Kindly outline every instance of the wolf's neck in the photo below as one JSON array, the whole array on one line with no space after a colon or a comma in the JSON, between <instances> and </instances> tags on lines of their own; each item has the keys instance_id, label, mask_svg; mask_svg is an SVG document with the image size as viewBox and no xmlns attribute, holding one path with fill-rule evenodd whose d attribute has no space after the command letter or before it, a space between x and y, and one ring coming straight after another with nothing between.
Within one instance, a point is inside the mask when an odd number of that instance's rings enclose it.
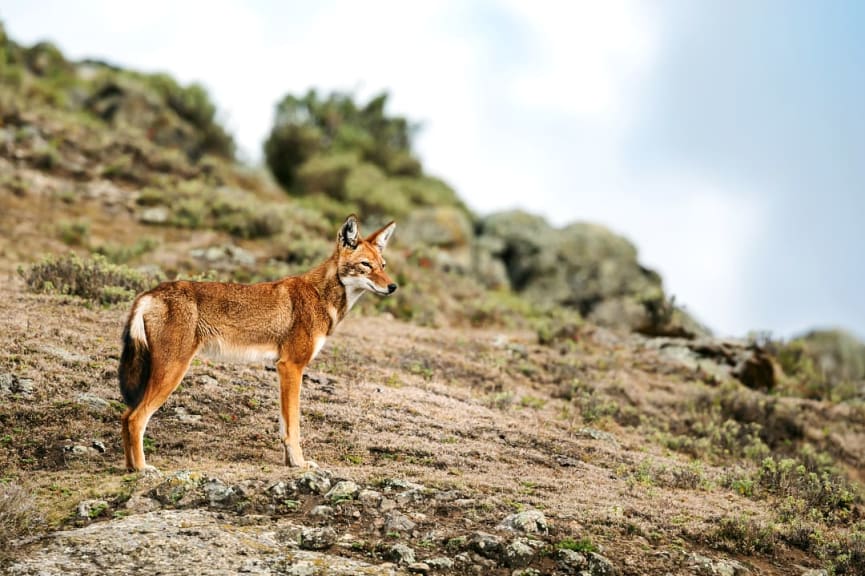
<instances>
[{"instance_id":1,"label":"wolf's neck","mask_svg":"<svg viewBox=\"0 0 865 576\"><path fill-rule=\"evenodd\" d=\"M337 258L331 257L301 276L315 288L327 305L331 318L331 333L336 325L344 319L358 295L351 294L339 279Z\"/></svg>"}]
</instances>

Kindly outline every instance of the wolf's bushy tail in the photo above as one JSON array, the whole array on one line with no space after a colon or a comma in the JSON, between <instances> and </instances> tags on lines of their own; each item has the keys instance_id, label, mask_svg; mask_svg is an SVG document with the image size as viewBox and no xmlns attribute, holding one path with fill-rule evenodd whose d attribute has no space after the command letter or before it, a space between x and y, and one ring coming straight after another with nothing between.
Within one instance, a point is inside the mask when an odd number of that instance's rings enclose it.
<instances>
[{"instance_id":1,"label":"wolf's bushy tail","mask_svg":"<svg viewBox=\"0 0 865 576\"><path fill-rule=\"evenodd\" d=\"M122 338L123 346L118 373L121 394L126 404L131 408L135 408L140 402L146 389L151 370L151 354L145 333L143 315L148 302L143 299L137 301L123 332Z\"/></svg>"}]
</instances>

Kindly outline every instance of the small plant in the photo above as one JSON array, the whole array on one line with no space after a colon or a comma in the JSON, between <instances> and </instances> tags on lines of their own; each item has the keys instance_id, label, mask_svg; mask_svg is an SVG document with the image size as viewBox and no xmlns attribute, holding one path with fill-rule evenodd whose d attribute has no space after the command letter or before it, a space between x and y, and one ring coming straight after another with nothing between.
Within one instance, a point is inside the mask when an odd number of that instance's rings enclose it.
<instances>
[{"instance_id":1,"label":"small plant","mask_svg":"<svg viewBox=\"0 0 865 576\"><path fill-rule=\"evenodd\" d=\"M520 406L533 409L541 409L546 405L546 400L536 397L529 395L525 395L520 400Z\"/></svg>"},{"instance_id":2,"label":"small plant","mask_svg":"<svg viewBox=\"0 0 865 576\"><path fill-rule=\"evenodd\" d=\"M463 550L466 546L467 542L467 538L463 536L448 539L445 544L445 548L450 552L455 553Z\"/></svg>"},{"instance_id":3,"label":"small plant","mask_svg":"<svg viewBox=\"0 0 865 576\"><path fill-rule=\"evenodd\" d=\"M100 503L92 507L88 512L88 516L91 520L99 517L108 509L108 504L104 502L100 502Z\"/></svg>"},{"instance_id":4,"label":"small plant","mask_svg":"<svg viewBox=\"0 0 865 576\"><path fill-rule=\"evenodd\" d=\"M585 553L592 552L597 553L599 549L588 537L584 537L578 540L577 541L569 537L561 540L554 546L558 550L571 550L577 552Z\"/></svg>"}]
</instances>

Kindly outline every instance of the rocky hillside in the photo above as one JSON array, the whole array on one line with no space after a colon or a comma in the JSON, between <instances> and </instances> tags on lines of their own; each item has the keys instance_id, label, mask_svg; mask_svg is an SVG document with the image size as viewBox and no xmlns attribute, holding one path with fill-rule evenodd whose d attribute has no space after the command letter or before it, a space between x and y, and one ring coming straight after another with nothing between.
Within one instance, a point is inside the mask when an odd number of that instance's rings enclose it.
<instances>
[{"instance_id":1,"label":"rocky hillside","mask_svg":"<svg viewBox=\"0 0 865 576\"><path fill-rule=\"evenodd\" d=\"M380 98L359 106L341 96L286 98L281 104L267 154L285 163L271 175L233 162L233 144L205 92L159 75L143 75L95 62L70 63L51 45L20 47L0 32L0 302L0 541L0 571L11 574L197 573L324 574L864 574L865 524L861 483L865 477L865 347L842 332L813 332L791 342L717 340L668 300L658 275L640 265L634 245L606 229L585 222L556 230L536 216L517 212L478 217L442 181L425 174L410 149L407 121L387 118ZM304 453L320 464L316 471L286 469L281 465L274 367L198 361L148 427L145 449L160 475L127 474L124 470L118 418L123 408L116 382L120 332L132 295L161 279L179 276L253 281L298 272L328 252L338 220L358 209L368 230L392 213L400 220L388 262L402 288L390 299L365 298L329 342L305 378L302 399Z\"/></svg>"}]
</instances>

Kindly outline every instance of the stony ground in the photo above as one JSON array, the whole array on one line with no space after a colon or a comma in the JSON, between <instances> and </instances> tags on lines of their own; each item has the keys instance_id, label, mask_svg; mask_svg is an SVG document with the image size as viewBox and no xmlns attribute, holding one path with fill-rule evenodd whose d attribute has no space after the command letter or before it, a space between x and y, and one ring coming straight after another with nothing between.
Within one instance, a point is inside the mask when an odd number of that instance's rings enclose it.
<instances>
[{"instance_id":1,"label":"stony ground","mask_svg":"<svg viewBox=\"0 0 865 576\"><path fill-rule=\"evenodd\" d=\"M700 460L664 447L652 422L665 421L668 431L718 388L640 339L588 327L569 346L540 346L533 334L500 330L426 329L381 316L351 316L331 339L305 378L302 399L304 450L321 468L306 472L282 467L278 436L276 375L270 367L196 361L179 389L153 418L147 432L148 459L162 471L159 477L125 473L119 435L120 396L115 382L124 307L95 308L73 298L29 294L13 274L0 287L0 466L4 480L24 486L34 498L43 521L34 536L16 541L4 569L11 574L181 573L342 574L380 573L505 574L649 573L798 574L821 565L820 560L790 546L744 555L712 536L723 518L746 517L755 522L771 522L774 500L745 495L722 480L737 464ZM860 442L845 442L861 450L862 425L842 428Z\"/></svg>"}]
</instances>

